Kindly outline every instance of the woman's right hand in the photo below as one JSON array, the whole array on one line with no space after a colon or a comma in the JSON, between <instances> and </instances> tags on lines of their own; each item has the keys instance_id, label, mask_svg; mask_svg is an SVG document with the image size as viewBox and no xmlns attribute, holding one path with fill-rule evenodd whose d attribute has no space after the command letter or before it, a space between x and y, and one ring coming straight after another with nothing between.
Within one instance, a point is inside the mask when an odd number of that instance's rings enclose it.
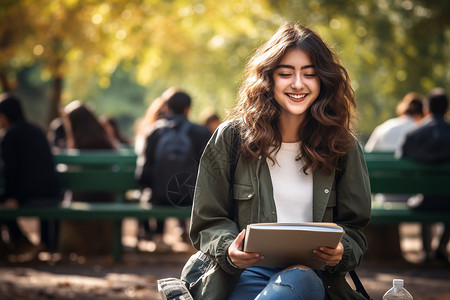
<instances>
[{"instance_id":1,"label":"woman's right hand","mask_svg":"<svg viewBox=\"0 0 450 300\"><path fill-rule=\"evenodd\" d=\"M243 243L245 235L245 228L236 238L233 242L228 249L228 255L231 260L233 264L240 268L247 268L252 266L263 259L265 257L255 252L243 252Z\"/></svg>"}]
</instances>

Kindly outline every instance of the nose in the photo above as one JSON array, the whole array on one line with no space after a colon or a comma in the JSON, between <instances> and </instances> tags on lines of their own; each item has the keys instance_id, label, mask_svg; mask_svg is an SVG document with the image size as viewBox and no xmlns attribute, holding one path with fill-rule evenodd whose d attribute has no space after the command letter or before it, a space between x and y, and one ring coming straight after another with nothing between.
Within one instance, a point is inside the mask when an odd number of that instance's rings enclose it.
<instances>
[{"instance_id":1,"label":"nose","mask_svg":"<svg viewBox=\"0 0 450 300\"><path fill-rule=\"evenodd\" d=\"M293 89L297 89L299 90L303 87L303 83L302 79L300 75L296 75L292 77L292 81L291 86Z\"/></svg>"}]
</instances>

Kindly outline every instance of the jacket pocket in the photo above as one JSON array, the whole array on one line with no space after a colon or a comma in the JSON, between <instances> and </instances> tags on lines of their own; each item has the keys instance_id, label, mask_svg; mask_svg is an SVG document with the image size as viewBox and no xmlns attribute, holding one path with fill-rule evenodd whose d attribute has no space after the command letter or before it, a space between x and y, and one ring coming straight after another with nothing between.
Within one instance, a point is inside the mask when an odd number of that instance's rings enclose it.
<instances>
[{"instance_id":1,"label":"jacket pocket","mask_svg":"<svg viewBox=\"0 0 450 300\"><path fill-rule=\"evenodd\" d=\"M235 183L234 186L234 199L237 200L251 200L253 197L255 193L253 187L253 186L246 185L242 184Z\"/></svg>"},{"instance_id":2,"label":"jacket pocket","mask_svg":"<svg viewBox=\"0 0 450 300\"><path fill-rule=\"evenodd\" d=\"M254 198L255 194L255 190L254 190L253 186L249 185L234 183L234 199L236 206L237 212L236 210L236 215L238 222L238 226L241 230L249 224L251 219L251 215L252 201L249 201Z\"/></svg>"}]
</instances>

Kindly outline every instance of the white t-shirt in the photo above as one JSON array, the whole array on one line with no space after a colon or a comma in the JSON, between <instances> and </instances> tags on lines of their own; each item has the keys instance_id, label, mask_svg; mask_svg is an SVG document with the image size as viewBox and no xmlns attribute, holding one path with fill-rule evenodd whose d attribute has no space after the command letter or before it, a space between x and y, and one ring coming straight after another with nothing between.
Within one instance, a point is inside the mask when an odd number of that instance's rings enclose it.
<instances>
[{"instance_id":1,"label":"white t-shirt","mask_svg":"<svg viewBox=\"0 0 450 300\"><path fill-rule=\"evenodd\" d=\"M277 219L279 223L286 222L313 222L312 212L313 190L313 178L312 174L306 175L301 169L303 166L303 161L296 161L299 151L299 143L282 143L281 147L275 157L277 163L273 164L269 159L267 161L273 186L273 192L277 213Z\"/></svg>"},{"instance_id":2,"label":"white t-shirt","mask_svg":"<svg viewBox=\"0 0 450 300\"><path fill-rule=\"evenodd\" d=\"M364 149L366 152L379 151L398 151L402 146L406 137L407 133L418 127L418 125L411 116L404 115L399 117L388 120L381 124L375 128L366 144Z\"/></svg>"}]
</instances>

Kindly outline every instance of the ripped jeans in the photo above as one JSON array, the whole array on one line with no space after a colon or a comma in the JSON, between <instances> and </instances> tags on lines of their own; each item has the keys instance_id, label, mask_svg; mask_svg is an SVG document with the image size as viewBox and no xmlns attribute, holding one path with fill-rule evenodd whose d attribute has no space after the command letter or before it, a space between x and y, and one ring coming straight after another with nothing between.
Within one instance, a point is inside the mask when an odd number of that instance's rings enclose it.
<instances>
[{"instance_id":1,"label":"ripped jeans","mask_svg":"<svg viewBox=\"0 0 450 300\"><path fill-rule=\"evenodd\" d=\"M325 290L322 281L318 276L313 269L302 269L297 267L290 269L267 267L249 267L241 275L239 280L228 300L264 300L269 299L298 300L325 299Z\"/></svg>"}]
</instances>

